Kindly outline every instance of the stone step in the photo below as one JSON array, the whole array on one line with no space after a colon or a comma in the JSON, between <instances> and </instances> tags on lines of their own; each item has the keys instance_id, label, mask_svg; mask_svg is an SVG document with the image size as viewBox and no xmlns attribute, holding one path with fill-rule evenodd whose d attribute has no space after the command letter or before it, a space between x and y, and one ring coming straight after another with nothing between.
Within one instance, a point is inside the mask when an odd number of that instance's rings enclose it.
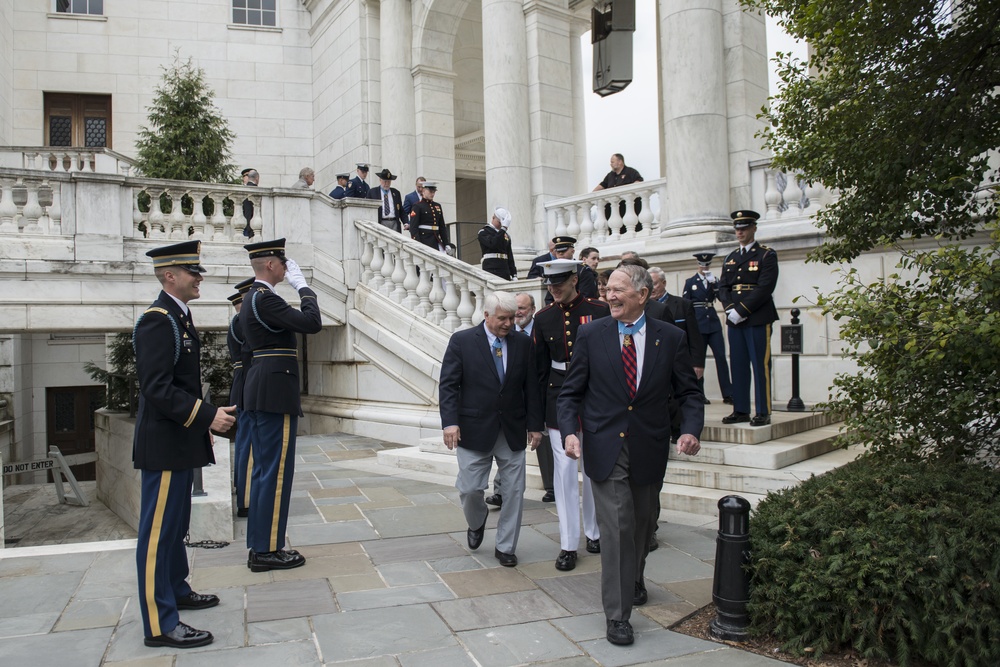
<instances>
[{"instance_id":1,"label":"stone step","mask_svg":"<svg viewBox=\"0 0 1000 667\"><path fill-rule=\"evenodd\" d=\"M754 444L734 444L714 442L702 442L702 450L694 457L678 453L675 444L671 446L670 461L685 461L770 470L779 470L789 466L827 453L836 449L835 440L839 432L839 425L828 425L797 433L771 441Z\"/></svg>"},{"instance_id":2,"label":"stone step","mask_svg":"<svg viewBox=\"0 0 1000 667\"><path fill-rule=\"evenodd\" d=\"M705 488L680 484L665 484L661 490L660 497L661 510L670 510L718 517L718 501L728 495L733 495L732 491ZM739 495L749 501L753 508L766 496L761 494L745 493L739 493Z\"/></svg>"},{"instance_id":3,"label":"stone step","mask_svg":"<svg viewBox=\"0 0 1000 667\"><path fill-rule=\"evenodd\" d=\"M703 441L752 445L780 439L829 425L837 420L824 412L776 412L771 415L772 424L755 428L746 423L727 425L721 423L722 418L732 413L732 406L713 402L713 404L705 407L705 425L701 436Z\"/></svg>"}]
</instances>

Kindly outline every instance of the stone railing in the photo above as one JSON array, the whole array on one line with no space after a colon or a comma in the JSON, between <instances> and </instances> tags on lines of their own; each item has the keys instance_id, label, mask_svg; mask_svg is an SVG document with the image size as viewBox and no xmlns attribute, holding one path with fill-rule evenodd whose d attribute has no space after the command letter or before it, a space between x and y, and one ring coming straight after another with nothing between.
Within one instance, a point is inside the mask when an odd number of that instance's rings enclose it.
<instances>
[{"instance_id":1,"label":"stone railing","mask_svg":"<svg viewBox=\"0 0 1000 667\"><path fill-rule=\"evenodd\" d=\"M57 177L52 177L35 172L0 168L0 234L62 235L61 185Z\"/></svg>"},{"instance_id":2,"label":"stone railing","mask_svg":"<svg viewBox=\"0 0 1000 667\"><path fill-rule=\"evenodd\" d=\"M481 322L485 296L491 292L502 291L514 292L525 291L526 286L537 289L537 281L505 281L463 262L373 222L359 220L355 222L361 244L361 283L382 294L414 314L450 332L476 325Z\"/></svg>"},{"instance_id":3,"label":"stone railing","mask_svg":"<svg viewBox=\"0 0 1000 667\"><path fill-rule=\"evenodd\" d=\"M132 189L132 236L138 238L183 240L190 238L202 240L235 241L244 238L243 231L247 225L243 205L245 200L253 204L253 216L249 224L255 236L260 236L263 224L264 201L269 199L271 191L237 185L146 179L129 179Z\"/></svg>"},{"instance_id":4,"label":"stone railing","mask_svg":"<svg viewBox=\"0 0 1000 667\"><path fill-rule=\"evenodd\" d=\"M764 220L794 219L812 216L823 207L836 199L837 193L827 188L820 183L809 183L797 175L792 179L786 172L771 167L769 160L759 160L750 163L752 208L760 212Z\"/></svg>"},{"instance_id":5,"label":"stone railing","mask_svg":"<svg viewBox=\"0 0 1000 667\"><path fill-rule=\"evenodd\" d=\"M660 223L660 212L666 199L666 179L658 179L546 202L545 206L550 236L570 235L577 239L577 248L591 245L600 245L626 239L654 237L659 235Z\"/></svg>"},{"instance_id":6,"label":"stone railing","mask_svg":"<svg viewBox=\"0 0 1000 667\"><path fill-rule=\"evenodd\" d=\"M129 175L139 175L133 160L106 148L62 147L0 147L0 167L15 168L66 173L75 172Z\"/></svg>"}]
</instances>

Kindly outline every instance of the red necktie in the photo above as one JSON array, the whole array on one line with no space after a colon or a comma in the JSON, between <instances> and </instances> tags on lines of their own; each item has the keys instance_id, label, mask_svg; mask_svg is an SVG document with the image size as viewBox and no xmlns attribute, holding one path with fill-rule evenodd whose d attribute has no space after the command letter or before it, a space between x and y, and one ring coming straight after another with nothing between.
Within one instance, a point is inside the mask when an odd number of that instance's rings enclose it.
<instances>
[{"instance_id":1,"label":"red necktie","mask_svg":"<svg viewBox=\"0 0 1000 667\"><path fill-rule=\"evenodd\" d=\"M625 334L622 346L622 359L629 392L630 398L634 398L637 387L637 359L634 340L631 334ZM625 325L629 327L632 325Z\"/></svg>"}]
</instances>

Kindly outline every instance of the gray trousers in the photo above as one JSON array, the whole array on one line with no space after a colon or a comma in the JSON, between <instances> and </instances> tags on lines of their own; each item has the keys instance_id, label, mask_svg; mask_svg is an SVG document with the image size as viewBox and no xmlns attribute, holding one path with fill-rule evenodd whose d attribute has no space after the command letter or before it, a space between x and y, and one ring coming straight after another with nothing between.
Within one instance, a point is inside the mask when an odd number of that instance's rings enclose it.
<instances>
[{"instance_id":1,"label":"gray trousers","mask_svg":"<svg viewBox=\"0 0 1000 667\"><path fill-rule=\"evenodd\" d=\"M635 583L642 582L649 541L655 527L658 513L658 494L661 484L639 485L634 483L630 477L629 446L627 439L610 475L605 481L592 480L592 484L597 520L601 535L602 601L607 620L630 620Z\"/></svg>"},{"instance_id":2,"label":"gray trousers","mask_svg":"<svg viewBox=\"0 0 1000 667\"><path fill-rule=\"evenodd\" d=\"M487 487L493 460L497 462L499 475L503 481L503 504L500 510L496 539L496 548L503 553L515 554L521 523L525 477L525 450L515 451L511 450L501 430L491 451L483 452L468 449L460 445L456 450L459 467L456 486L468 526L474 530L484 525L489 511L484 498L484 491Z\"/></svg>"}]
</instances>

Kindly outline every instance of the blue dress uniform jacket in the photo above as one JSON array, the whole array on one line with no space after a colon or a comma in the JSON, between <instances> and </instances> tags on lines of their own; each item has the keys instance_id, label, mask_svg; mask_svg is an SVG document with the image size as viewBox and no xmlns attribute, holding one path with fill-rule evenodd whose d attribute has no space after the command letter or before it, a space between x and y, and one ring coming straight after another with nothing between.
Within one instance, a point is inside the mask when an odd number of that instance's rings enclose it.
<instances>
[{"instance_id":1,"label":"blue dress uniform jacket","mask_svg":"<svg viewBox=\"0 0 1000 667\"><path fill-rule=\"evenodd\" d=\"M778 277L778 264L777 255L774 250L754 242L745 254L741 254L739 247L728 255L724 261L718 288L718 296L727 312L733 309L747 319L738 325L729 325L738 327L761 326L772 323L779 318L772 297Z\"/></svg>"},{"instance_id":2,"label":"blue dress uniform jacket","mask_svg":"<svg viewBox=\"0 0 1000 667\"><path fill-rule=\"evenodd\" d=\"M345 195L346 197L363 198L367 198L369 193L370 187L367 183L358 176L356 176L349 182Z\"/></svg>"},{"instance_id":3,"label":"blue dress uniform jacket","mask_svg":"<svg viewBox=\"0 0 1000 667\"><path fill-rule=\"evenodd\" d=\"M499 230L488 224L479 231L478 238L483 257L482 262L482 269L505 280L512 280L516 275L516 270L510 237L504 229Z\"/></svg>"},{"instance_id":4,"label":"blue dress uniform jacket","mask_svg":"<svg viewBox=\"0 0 1000 667\"><path fill-rule=\"evenodd\" d=\"M523 451L527 447L527 431L542 431L542 411L538 380L535 370L534 347L528 335L512 330L506 337L508 359L503 384L499 379L484 326L480 325L453 334L443 357L439 385L439 407L442 426L459 425L461 437L459 446L476 451L491 452L502 429L510 450Z\"/></svg>"},{"instance_id":5,"label":"blue dress uniform jacket","mask_svg":"<svg viewBox=\"0 0 1000 667\"><path fill-rule=\"evenodd\" d=\"M699 331L704 335L723 331L714 303L717 297L718 281L702 281L699 273L686 280L682 294L683 298L691 301L694 308Z\"/></svg>"},{"instance_id":6,"label":"blue dress uniform jacket","mask_svg":"<svg viewBox=\"0 0 1000 667\"><path fill-rule=\"evenodd\" d=\"M543 278L543 270L541 263L550 261L556 259L551 253L547 253L532 259L531 265L527 274L527 278Z\"/></svg>"},{"instance_id":7,"label":"blue dress uniform jacket","mask_svg":"<svg viewBox=\"0 0 1000 667\"><path fill-rule=\"evenodd\" d=\"M609 306L601 301L585 298L582 294L578 294L576 299L568 305L553 304L542 309L535 315L533 333L536 349L536 361L544 402L546 427L558 429L557 400L573 356L575 342L580 328L583 324L611 315Z\"/></svg>"},{"instance_id":8,"label":"blue dress uniform jacket","mask_svg":"<svg viewBox=\"0 0 1000 667\"><path fill-rule=\"evenodd\" d=\"M334 199L344 199L347 195L347 190L343 186L337 185L329 194L330 197Z\"/></svg>"},{"instance_id":9,"label":"blue dress uniform jacket","mask_svg":"<svg viewBox=\"0 0 1000 667\"><path fill-rule=\"evenodd\" d=\"M264 283L257 281L245 296L241 318L248 345L253 351L253 363L246 377L243 400L245 410L289 414L301 416L300 388L298 366L296 333L318 334L322 326L320 312L315 293L307 287L300 289L301 311L293 308Z\"/></svg>"},{"instance_id":10,"label":"blue dress uniform jacket","mask_svg":"<svg viewBox=\"0 0 1000 667\"><path fill-rule=\"evenodd\" d=\"M210 441L209 430L217 409L202 399L200 368L200 340L189 315L184 315L180 306L162 290L159 297L143 314L135 326L134 341L140 393L134 440L133 459L135 468L149 470L183 470L202 467L215 461Z\"/></svg>"},{"instance_id":11,"label":"blue dress uniform jacket","mask_svg":"<svg viewBox=\"0 0 1000 667\"><path fill-rule=\"evenodd\" d=\"M450 242L448 230L444 220L443 210L440 204L431 200L423 199L411 208L409 223L409 230L412 238L436 250Z\"/></svg>"},{"instance_id":12,"label":"blue dress uniform jacket","mask_svg":"<svg viewBox=\"0 0 1000 667\"><path fill-rule=\"evenodd\" d=\"M246 371L249 367L244 358L244 345L245 341L238 313L231 320L227 335L227 347L233 368L233 375L229 398L229 404L242 408L243 391Z\"/></svg>"}]
</instances>

